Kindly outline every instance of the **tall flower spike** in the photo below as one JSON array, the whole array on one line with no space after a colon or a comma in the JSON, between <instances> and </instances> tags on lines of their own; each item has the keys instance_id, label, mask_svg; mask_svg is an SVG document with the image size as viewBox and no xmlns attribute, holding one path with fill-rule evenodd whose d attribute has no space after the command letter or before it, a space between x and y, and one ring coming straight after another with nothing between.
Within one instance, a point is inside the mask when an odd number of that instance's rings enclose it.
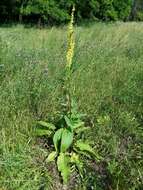
<instances>
[{"instance_id":1,"label":"tall flower spike","mask_svg":"<svg viewBox=\"0 0 143 190\"><path fill-rule=\"evenodd\" d=\"M69 24L68 35L68 48L66 57L67 59L67 65L66 65L69 70L71 69L73 59L74 51L75 44L74 37L74 25L73 27L74 23L74 18L75 6L73 6L71 17L71 20Z\"/></svg>"}]
</instances>

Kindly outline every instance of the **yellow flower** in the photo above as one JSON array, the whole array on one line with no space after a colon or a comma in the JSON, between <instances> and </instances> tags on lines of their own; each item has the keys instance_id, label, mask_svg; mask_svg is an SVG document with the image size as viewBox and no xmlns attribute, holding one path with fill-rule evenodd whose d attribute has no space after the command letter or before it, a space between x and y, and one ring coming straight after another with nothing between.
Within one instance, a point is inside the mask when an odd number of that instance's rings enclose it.
<instances>
[{"instance_id":1,"label":"yellow flower","mask_svg":"<svg viewBox=\"0 0 143 190\"><path fill-rule=\"evenodd\" d=\"M75 43L74 38L74 25L73 27L74 21L74 17L75 7L73 6L71 17L71 20L69 25L68 36L68 48L66 57L67 59L67 66L66 64L67 68L68 68L70 69L72 65L72 63L74 52Z\"/></svg>"}]
</instances>

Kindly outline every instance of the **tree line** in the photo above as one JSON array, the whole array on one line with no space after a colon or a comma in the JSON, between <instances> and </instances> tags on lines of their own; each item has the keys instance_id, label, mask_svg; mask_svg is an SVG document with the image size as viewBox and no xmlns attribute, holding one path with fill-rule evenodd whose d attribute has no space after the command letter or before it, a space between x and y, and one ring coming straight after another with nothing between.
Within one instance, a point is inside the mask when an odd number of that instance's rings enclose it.
<instances>
[{"instance_id":1,"label":"tree line","mask_svg":"<svg viewBox=\"0 0 143 190\"><path fill-rule=\"evenodd\" d=\"M13 22L17 21L22 22L30 22L49 23L53 24L54 23L60 24L61 23L66 23L70 18L70 14L72 5L75 4L76 8L76 21L88 20L111 21L124 20L122 21L131 20L143 20L143 0L2 0L0 3L0 22L7 22L11 21Z\"/></svg>"}]
</instances>

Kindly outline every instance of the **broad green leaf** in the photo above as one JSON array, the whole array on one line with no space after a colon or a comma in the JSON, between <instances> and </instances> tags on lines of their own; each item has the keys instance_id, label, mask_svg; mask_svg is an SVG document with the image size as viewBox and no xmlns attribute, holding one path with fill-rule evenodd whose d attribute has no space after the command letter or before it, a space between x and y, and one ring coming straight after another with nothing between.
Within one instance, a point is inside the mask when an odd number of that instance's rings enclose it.
<instances>
[{"instance_id":1,"label":"broad green leaf","mask_svg":"<svg viewBox=\"0 0 143 190\"><path fill-rule=\"evenodd\" d=\"M64 117L67 125L68 126L72 129L71 130L78 128L84 125L84 122L83 122L79 120L73 121L66 116Z\"/></svg>"},{"instance_id":2,"label":"broad green leaf","mask_svg":"<svg viewBox=\"0 0 143 190\"><path fill-rule=\"evenodd\" d=\"M46 160L47 162L51 162L54 161L57 155L57 153L58 152L54 151L49 154L47 159Z\"/></svg>"},{"instance_id":3,"label":"broad green leaf","mask_svg":"<svg viewBox=\"0 0 143 190\"><path fill-rule=\"evenodd\" d=\"M76 142L76 147L80 149L82 151L87 151L93 154L94 154L94 151L92 147L87 143L83 142L79 140L79 141Z\"/></svg>"},{"instance_id":4,"label":"broad green leaf","mask_svg":"<svg viewBox=\"0 0 143 190\"><path fill-rule=\"evenodd\" d=\"M76 129L80 127L84 126L84 122L80 121L76 122L73 124L73 129Z\"/></svg>"},{"instance_id":5,"label":"broad green leaf","mask_svg":"<svg viewBox=\"0 0 143 190\"><path fill-rule=\"evenodd\" d=\"M73 124L71 120L66 116L64 116L64 118L66 122L67 126L68 126L72 129L73 128Z\"/></svg>"},{"instance_id":6,"label":"broad green leaf","mask_svg":"<svg viewBox=\"0 0 143 190\"><path fill-rule=\"evenodd\" d=\"M58 130L57 130L54 135L53 140L56 151L58 152L59 143L61 139L62 135L64 129L62 128Z\"/></svg>"},{"instance_id":7,"label":"broad green leaf","mask_svg":"<svg viewBox=\"0 0 143 190\"><path fill-rule=\"evenodd\" d=\"M101 160L102 158L103 157L99 156L100 155L96 152L95 151L88 143L83 142L79 140L79 141L76 142L76 147L79 148L80 151L86 151L90 153L95 156L97 160Z\"/></svg>"},{"instance_id":8,"label":"broad green leaf","mask_svg":"<svg viewBox=\"0 0 143 190\"><path fill-rule=\"evenodd\" d=\"M49 136L53 133L51 131L44 129L37 128L36 130L35 128L35 136Z\"/></svg>"},{"instance_id":9,"label":"broad green leaf","mask_svg":"<svg viewBox=\"0 0 143 190\"><path fill-rule=\"evenodd\" d=\"M43 121L39 121L38 124L51 130L55 130L56 129L55 125L51 124L53 123L48 123Z\"/></svg>"},{"instance_id":10,"label":"broad green leaf","mask_svg":"<svg viewBox=\"0 0 143 190\"><path fill-rule=\"evenodd\" d=\"M65 152L71 145L73 141L73 132L69 131L68 129L64 129L62 133L61 146L61 152Z\"/></svg>"},{"instance_id":11,"label":"broad green leaf","mask_svg":"<svg viewBox=\"0 0 143 190\"><path fill-rule=\"evenodd\" d=\"M60 153L59 157L58 155L57 164L59 172L61 172L61 177L62 175L63 181L66 185L68 181L70 176L70 171L71 173L70 168L70 158L66 155L64 153Z\"/></svg>"}]
</instances>

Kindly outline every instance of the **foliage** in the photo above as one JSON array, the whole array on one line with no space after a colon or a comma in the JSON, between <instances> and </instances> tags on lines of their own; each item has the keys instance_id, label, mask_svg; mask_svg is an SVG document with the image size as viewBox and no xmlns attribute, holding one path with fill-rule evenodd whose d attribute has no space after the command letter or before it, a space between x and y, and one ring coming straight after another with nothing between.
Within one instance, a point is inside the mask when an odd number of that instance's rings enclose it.
<instances>
[{"instance_id":1,"label":"foliage","mask_svg":"<svg viewBox=\"0 0 143 190\"><path fill-rule=\"evenodd\" d=\"M75 4L76 8L76 17L77 21L80 21L84 19L108 21L113 20L113 21L118 20L127 20L130 18L134 19L135 17L136 16L130 17L131 13L135 15L138 10L142 12L141 6L142 6L140 0L136 1L136 2L133 6L132 4L132 0L92 0L88 1L76 0L68 0L70 1L62 0L59 1L55 0L7 0L9 1L3 0L5 1L0 2L0 13L2 17L5 21L10 19L13 20L23 19L28 22L31 21L38 22L40 19L40 22L45 23L51 23L51 24L55 23L59 24L60 23L65 23L69 21L70 19L69 13L70 13L72 5Z\"/></svg>"},{"instance_id":2,"label":"foliage","mask_svg":"<svg viewBox=\"0 0 143 190\"><path fill-rule=\"evenodd\" d=\"M97 161L101 160L101 158L93 149L89 144L89 142L85 142L81 137L81 136L84 132L88 130L88 128L84 126L84 122L80 119L80 115L79 114L75 109L73 106L71 109L71 114L66 116L65 114L61 119L60 124L62 125L58 125L54 128L49 127L45 130L45 123L47 127L48 126L52 125L53 127L53 124L46 123L44 122L39 122L40 126L38 126L37 125L36 132L35 130L37 136L41 136L41 134L49 138L53 138L53 142L55 147L55 151L51 152L48 157L47 160L48 162L53 161L57 158L57 164L59 172L61 172L61 175L65 184L66 183L68 182L71 171L72 164L73 165L74 165L78 168L81 175L82 177L83 167L82 159L81 161L80 157L82 154L88 157L93 156ZM43 127L39 132L39 127L41 128L41 126ZM43 132L40 131L42 130ZM53 132L54 129L54 134Z\"/></svg>"},{"instance_id":3,"label":"foliage","mask_svg":"<svg viewBox=\"0 0 143 190\"><path fill-rule=\"evenodd\" d=\"M52 0L31 0L26 3L25 2L21 8L21 14L24 15L36 15L40 18L41 18L46 21L50 18L51 19L57 21L62 22L68 19L69 17L69 16L65 10L60 8L57 2Z\"/></svg>"}]
</instances>

